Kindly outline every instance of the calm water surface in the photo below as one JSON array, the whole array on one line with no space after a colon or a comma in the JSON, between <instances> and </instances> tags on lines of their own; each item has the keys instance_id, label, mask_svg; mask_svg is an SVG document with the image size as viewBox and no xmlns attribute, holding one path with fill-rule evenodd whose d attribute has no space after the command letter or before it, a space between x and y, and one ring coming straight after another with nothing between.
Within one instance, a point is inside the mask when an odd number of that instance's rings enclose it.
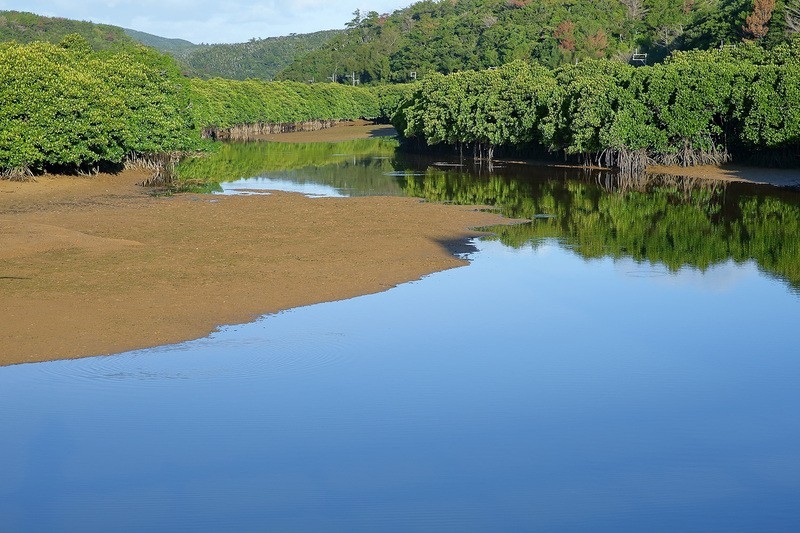
<instances>
[{"instance_id":1,"label":"calm water surface","mask_svg":"<svg viewBox=\"0 0 800 533\"><path fill-rule=\"evenodd\" d=\"M800 386L800 353L796 346L800 300L796 193L769 188L700 186L662 178L638 185L592 176L555 174L543 169L508 169L481 176L460 168L383 159L367 154L356 164L340 162L251 174L298 184L316 177L320 187L404 194L453 201L488 200L506 213L525 214L534 221L473 242L470 266L433 275L379 294L292 310L245 325L223 328L206 339L107 357L0 368L0 531L176 531L797 531L800 527ZM368 175L372 185L347 184L330 166Z\"/></svg>"}]
</instances>

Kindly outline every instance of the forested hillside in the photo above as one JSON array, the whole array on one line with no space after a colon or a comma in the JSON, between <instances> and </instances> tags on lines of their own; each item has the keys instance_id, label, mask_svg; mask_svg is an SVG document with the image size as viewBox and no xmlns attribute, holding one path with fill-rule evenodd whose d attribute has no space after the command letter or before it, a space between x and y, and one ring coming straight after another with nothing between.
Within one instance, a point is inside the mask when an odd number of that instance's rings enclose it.
<instances>
[{"instance_id":1,"label":"forested hillside","mask_svg":"<svg viewBox=\"0 0 800 533\"><path fill-rule=\"evenodd\" d=\"M791 33L800 30L800 0L447 0L426 0L389 14L355 12L346 32L336 37L321 49L301 57L278 75L278 79L321 80L333 75L341 80L354 73L360 82L405 82L414 76L421 78L433 72L445 73L493 68L518 59L551 67L587 59L611 58L630 61L634 52L646 53L648 65L660 61L675 50L716 47L754 39L769 47L785 42Z\"/></svg>"},{"instance_id":2,"label":"forested hillside","mask_svg":"<svg viewBox=\"0 0 800 533\"><path fill-rule=\"evenodd\" d=\"M339 34L342 30L329 30L306 34L293 34L285 36L260 39L254 38L242 43L226 44L195 44L181 39L168 39L137 31L125 29L125 33L141 43L172 55L182 64L184 72L190 76L205 78L219 77L240 80L253 79L272 80L278 72L290 65L295 59L320 48L332 38Z\"/></svg>"},{"instance_id":3,"label":"forested hillside","mask_svg":"<svg viewBox=\"0 0 800 533\"><path fill-rule=\"evenodd\" d=\"M145 45L169 54L181 60L197 48L206 45L198 45L186 40L161 37L147 33L125 28L122 30L134 40Z\"/></svg>"},{"instance_id":4,"label":"forested hillside","mask_svg":"<svg viewBox=\"0 0 800 533\"><path fill-rule=\"evenodd\" d=\"M59 43L69 34L80 34L94 50L118 49L135 45L135 41L125 33L123 29L119 27L61 18L51 18L24 12L8 11L0 11L0 42L13 41L20 43L30 43L36 41Z\"/></svg>"},{"instance_id":5,"label":"forested hillside","mask_svg":"<svg viewBox=\"0 0 800 533\"><path fill-rule=\"evenodd\" d=\"M172 55L181 62L184 74L205 78L284 80L352 82L353 73L359 83L407 82L434 72L445 73L492 68L517 60L553 67L588 59L606 58L641 64L659 63L673 51L712 48L755 40L768 49L788 40L800 31L800 0L425 0L390 14L356 11L346 29L250 40L239 44L196 44L177 39L168 39L116 27L8 11L0 13L0 41L30 42L37 40L58 43L66 35L79 32L96 51L128 45L134 40Z\"/></svg>"},{"instance_id":6,"label":"forested hillside","mask_svg":"<svg viewBox=\"0 0 800 533\"><path fill-rule=\"evenodd\" d=\"M181 54L173 54L188 66L190 74L203 78L220 77L239 80L250 79L272 80L280 70L288 66L297 58L322 46L341 31L331 30L305 34L299 34L261 39L252 39L246 43L228 44L198 45ZM169 53L173 53L165 49Z\"/></svg>"}]
</instances>

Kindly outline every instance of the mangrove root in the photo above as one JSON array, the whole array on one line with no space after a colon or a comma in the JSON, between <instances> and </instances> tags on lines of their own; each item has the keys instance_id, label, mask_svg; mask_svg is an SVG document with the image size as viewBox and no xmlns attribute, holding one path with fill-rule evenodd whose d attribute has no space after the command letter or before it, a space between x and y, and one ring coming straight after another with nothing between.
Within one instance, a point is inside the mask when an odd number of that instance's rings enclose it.
<instances>
[{"instance_id":1,"label":"mangrove root","mask_svg":"<svg viewBox=\"0 0 800 533\"><path fill-rule=\"evenodd\" d=\"M311 120L293 123L262 123L246 124L225 128L208 127L203 129L202 133L202 137L214 140L227 141L247 141L254 140L263 135L282 133L316 131L332 127L343 121L339 120Z\"/></svg>"},{"instance_id":2,"label":"mangrove root","mask_svg":"<svg viewBox=\"0 0 800 533\"><path fill-rule=\"evenodd\" d=\"M151 176L140 183L141 186L150 187L168 187L173 185L177 179L176 167L182 156L182 152L171 152L167 153L147 154L129 154L125 162L125 169L131 169L148 170L153 172Z\"/></svg>"},{"instance_id":3,"label":"mangrove root","mask_svg":"<svg viewBox=\"0 0 800 533\"><path fill-rule=\"evenodd\" d=\"M35 177L31 169L26 166L22 166L0 171L0 179L4 179L12 181L24 182L29 181L36 181Z\"/></svg>"}]
</instances>

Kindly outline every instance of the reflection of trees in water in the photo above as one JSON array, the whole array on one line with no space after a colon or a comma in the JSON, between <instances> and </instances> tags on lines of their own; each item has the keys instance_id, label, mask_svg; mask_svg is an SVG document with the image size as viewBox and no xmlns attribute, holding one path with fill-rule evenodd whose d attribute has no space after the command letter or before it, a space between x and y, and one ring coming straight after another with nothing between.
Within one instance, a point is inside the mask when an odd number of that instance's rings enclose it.
<instances>
[{"instance_id":1,"label":"reflection of trees in water","mask_svg":"<svg viewBox=\"0 0 800 533\"><path fill-rule=\"evenodd\" d=\"M596 169L500 164L491 169L464 161L464 167L445 161L426 160L395 152L396 142L384 138L337 143L227 143L215 154L181 163L179 171L182 178L203 178L209 183L263 175L304 183L324 184L352 194L404 194L439 202L492 206L509 218L530 219L530 223L494 228L497 239L512 247L535 246L545 239L559 239L585 258L614 257L663 264L674 271L686 265L702 269L730 260L740 263L754 259L762 269L800 288L800 195L795 192L763 187L665 175L629 176Z\"/></svg>"},{"instance_id":2,"label":"reflection of trees in water","mask_svg":"<svg viewBox=\"0 0 800 533\"><path fill-rule=\"evenodd\" d=\"M213 153L187 159L181 162L178 168L180 178L186 180L202 180L208 182L221 182L253 177L269 172L347 165L352 162L353 166L358 166L359 162L385 161L377 158L392 158L398 143L391 139L360 139L335 143L278 143L270 142L224 143Z\"/></svg>"},{"instance_id":3,"label":"reflection of trees in water","mask_svg":"<svg viewBox=\"0 0 800 533\"><path fill-rule=\"evenodd\" d=\"M738 263L753 260L766 271L800 288L800 198L797 193L747 185L661 175L634 177L593 170L556 169L547 177L527 178L520 172L505 175L475 176L468 173L429 168L425 175L407 177L402 184L406 193L436 201L495 206L506 217L531 219L530 223L494 228L495 238L512 247L535 246L545 239L559 239L585 258L614 257L664 264L673 271L689 265L703 270L713 265L732 260Z\"/></svg>"},{"instance_id":4,"label":"reflection of trees in water","mask_svg":"<svg viewBox=\"0 0 800 533\"><path fill-rule=\"evenodd\" d=\"M595 173L594 178L595 182L606 191L619 193L631 191L646 192L655 189L665 189L680 192L688 199L693 191L700 189L710 189L712 193L724 190L727 182L695 177L684 177L666 174L637 173L639 174L613 172L604 170Z\"/></svg>"}]
</instances>

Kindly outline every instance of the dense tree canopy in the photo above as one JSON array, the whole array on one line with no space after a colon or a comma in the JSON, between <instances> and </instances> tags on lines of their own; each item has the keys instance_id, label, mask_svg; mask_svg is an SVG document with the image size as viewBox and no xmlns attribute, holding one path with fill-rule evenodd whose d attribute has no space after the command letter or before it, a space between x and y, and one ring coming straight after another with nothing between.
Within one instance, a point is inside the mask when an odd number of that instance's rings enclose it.
<instances>
[{"instance_id":1,"label":"dense tree canopy","mask_svg":"<svg viewBox=\"0 0 800 533\"><path fill-rule=\"evenodd\" d=\"M484 70L518 60L553 67L588 59L612 58L628 61L634 52L647 53L647 64L659 62L673 51L715 47L738 43L745 39L757 40L765 47L776 46L790 38L787 24L792 20L798 28L800 8L793 0L774 0L769 20L761 23L758 37L748 31L747 20L756 21L754 0L574 0L569 2L550 0L425 0L390 14L356 12L347 30L317 50L302 56L279 74L279 78L301 81L332 77L342 80L354 73L361 83L410 81L414 75L417 80L436 72L445 74L466 70Z\"/></svg>"},{"instance_id":2,"label":"dense tree canopy","mask_svg":"<svg viewBox=\"0 0 800 533\"><path fill-rule=\"evenodd\" d=\"M77 35L69 35L59 45L37 42L27 45L0 43L0 146L0 169L42 169L46 167L83 168L105 162L119 163L128 152L166 151L184 149L194 145L193 127L190 114L188 86L171 62L152 50L140 48L133 53L127 52L108 55L93 52L87 41Z\"/></svg>"},{"instance_id":3,"label":"dense tree canopy","mask_svg":"<svg viewBox=\"0 0 800 533\"><path fill-rule=\"evenodd\" d=\"M47 17L25 12L0 11L0 42L11 41L22 43L41 41L57 44L68 35L77 33L85 39L94 50L115 50L135 48L137 42L173 56L179 63L183 72L188 75L205 78L217 77L244 80L249 78L267 80L273 79L276 73L290 64L294 59L319 48L342 30L329 30L305 34L292 34L287 36L258 39L254 38L242 43L228 44L195 44L185 40L164 38L146 33L114 26L54 17Z\"/></svg>"},{"instance_id":4,"label":"dense tree canopy","mask_svg":"<svg viewBox=\"0 0 800 533\"><path fill-rule=\"evenodd\" d=\"M338 120L377 117L379 113L378 97L372 92L359 87L350 87L339 84L306 84L294 82L266 82L254 80L240 81L217 78L206 80L195 78L190 81L193 101L192 114L197 125L201 128L219 130L243 125L300 123L310 121Z\"/></svg>"},{"instance_id":5,"label":"dense tree canopy","mask_svg":"<svg viewBox=\"0 0 800 533\"><path fill-rule=\"evenodd\" d=\"M28 44L0 43L0 173L8 175L49 169L86 171L101 164L119 164L130 153L158 153L193 149L199 145L201 130L210 127L224 128L249 123L280 123L310 120L335 120L378 115L378 97L366 89L330 84L277 83L215 79L208 81L184 78L174 60L149 48L136 45L117 52L95 52L81 35L67 35L59 45L41 42Z\"/></svg>"},{"instance_id":6,"label":"dense tree canopy","mask_svg":"<svg viewBox=\"0 0 800 533\"><path fill-rule=\"evenodd\" d=\"M796 0L682 0L529 1L525 0L426 0L388 16L357 12L347 29L291 68L301 81L272 81L188 78L174 59L130 41L124 34L102 26L11 12L0 14L0 37L15 39L0 46L0 173L57 168L85 170L106 163L119 163L127 154L177 151L197 147L201 133L250 125L260 126L360 118L391 118L403 136L430 144L470 146L478 157L491 158L496 147L534 147L635 172L651 161L686 165L721 162L746 155L800 165L800 39L797 34L800 6ZM625 59L634 47L665 57L663 62L636 67ZM356 82L409 81L414 72L417 83L380 84L367 88L345 86ZM347 84L319 82L328 76L336 83L347 72L356 74ZM59 35L55 45L34 39ZM705 50L679 50L703 45L715 46ZM63 34L63 29L75 27L80 34Z\"/></svg>"},{"instance_id":7,"label":"dense tree canopy","mask_svg":"<svg viewBox=\"0 0 800 533\"><path fill-rule=\"evenodd\" d=\"M518 62L493 70L454 73L448 76L432 75L424 79L396 115L395 123L405 137L423 139L428 144L470 144L480 146L516 146L534 142L553 152L577 155L625 169L638 170L651 159L668 164L692 165L727 161L733 153L740 156L762 153L777 155L796 165L800 149L800 41L790 45L780 45L768 50L754 44L706 51L676 52L662 64L637 68L620 62L591 60L551 70Z\"/></svg>"}]
</instances>

